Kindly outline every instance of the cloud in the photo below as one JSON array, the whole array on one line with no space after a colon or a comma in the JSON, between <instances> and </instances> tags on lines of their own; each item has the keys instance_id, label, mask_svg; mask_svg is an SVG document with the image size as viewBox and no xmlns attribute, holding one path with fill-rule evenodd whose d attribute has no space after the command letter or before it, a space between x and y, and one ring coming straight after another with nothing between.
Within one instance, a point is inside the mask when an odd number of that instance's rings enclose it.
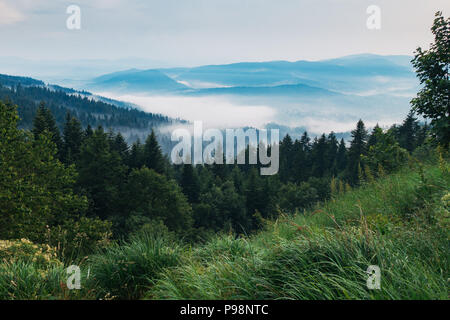
<instances>
[{"instance_id":1,"label":"cloud","mask_svg":"<svg viewBox=\"0 0 450 320\"><path fill-rule=\"evenodd\" d=\"M272 121L276 116L276 111L271 107L264 105L257 105L239 104L218 96L210 97L191 97L169 96L149 96L119 95L104 92L96 94L118 100L130 102L140 106L143 111L154 113L160 113L173 118L180 118L185 120L194 121L199 120L204 122L204 127L211 128L229 128L250 126L258 128L262 128L267 123Z\"/></svg>"},{"instance_id":2,"label":"cloud","mask_svg":"<svg viewBox=\"0 0 450 320\"><path fill-rule=\"evenodd\" d=\"M7 48L2 48L2 55L23 57L31 54L24 46L32 47L33 59L52 58L82 58L115 59L137 55L141 57L161 61L174 66L186 66L248 61L286 60L295 61L301 59L317 60L364 52L383 54L411 54L418 45L425 45L433 39L429 30L435 11L443 10L445 15L450 9L449 0L424 1L420 0L378 0L382 11L382 29L375 32L366 29L366 8L370 3L359 0L324 0L320 1L302 0L268 1L252 0L193 0L189 1L169 0L78 0L74 1L64 0L51 1L45 0L0 0L0 24L14 23L26 16L27 23L16 29L10 28L3 35L0 29L1 40L8 42ZM56 42L53 38L42 39L41 35L59 28L65 28L66 8L71 3L79 5L82 11L83 32L64 33Z\"/></svg>"},{"instance_id":3,"label":"cloud","mask_svg":"<svg viewBox=\"0 0 450 320\"><path fill-rule=\"evenodd\" d=\"M388 126L402 121L409 110L408 99L388 98L391 104L384 108L379 106L385 99L379 96L359 99L355 97L350 100L340 101L335 101L335 105L326 101L317 100L307 103L300 103L282 99L260 99L247 97L211 96L143 96L127 94L118 94L107 92L95 92L95 94L117 100L133 103L146 112L163 114L173 118L185 119L191 122L199 120L203 122L204 128L218 128L216 129L247 127L263 128L269 123L274 123L293 128L303 127L310 133L317 134L333 132L346 132L353 130L358 120L363 119L367 127L373 127L377 123L382 126Z\"/></svg>"},{"instance_id":4,"label":"cloud","mask_svg":"<svg viewBox=\"0 0 450 320\"><path fill-rule=\"evenodd\" d=\"M133 5L135 1L125 0L78 0L77 4L81 7L90 7L95 9L104 10L111 10L118 9L122 10L126 6Z\"/></svg>"},{"instance_id":5,"label":"cloud","mask_svg":"<svg viewBox=\"0 0 450 320\"><path fill-rule=\"evenodd\" d=\"M23 21L25 17L22 13L15 8L5 2L0 0L0 25L7 25L14 24L18 22Z\"/></svg>"}]
</instances>

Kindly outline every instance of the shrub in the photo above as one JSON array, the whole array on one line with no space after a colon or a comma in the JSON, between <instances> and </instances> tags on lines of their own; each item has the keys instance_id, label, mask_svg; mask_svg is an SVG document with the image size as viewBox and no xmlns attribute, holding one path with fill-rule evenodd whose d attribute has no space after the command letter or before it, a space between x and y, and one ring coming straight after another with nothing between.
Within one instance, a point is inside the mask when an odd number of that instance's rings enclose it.
<instances>
[{"instance_id":1,"label":"shrub","mask_svg":"<svg viewBox=\"0 0 450 320\"><path fill-rule=\"evenodd\" d=\"M60 266L53 266L44 270L37 267L35 263L19 260L0 263L0 300L31 299L54 299L61 298L62 291L60 285L62 279L64 279L64 269Z\"/></svg>"},{"instance_id":2,"label":"shrub","mask_svg":"<svg viewBox=\"0 0 450 320\"><path fill-rule=\"evenodd\" d=\"M90 287L95 289L97 297L102 298L107 296L120 299L136 299L141 297L142 295L165 268L176 266L180 263L181 255L181 248L175 243L163 238L155 236L144 231L137 235L131 237L130 241L117 245L113 245L95 255L91 256L88 261L90 264L91 270Z\"/></svg>"},{"instance_id":3,"label":"shrub","mask_svg":"<svg viewBox=\"0 0 450 320\"><path fill-rule=\"evenodd\" d=\"M37 268L44 269L51 266L61 266L62 264L57 257L57 250L47 245L35 244L26 239L21 239L19 240L0 240L0 261L8 263L20 262L33 263Z\"/></svg>"},{"instance_id":4,"label":"shrub","mask_svg":"<svg viewBox=\"0 0 450 320\"><path fill-rule=\"evenodd\" d=\"M69 261L75 261L83 257L88 254L92 253L101 248L105 247L110 243L110 239L112 235L111 228L111 222L107 221L103 221L97 218L93 218L81 217L79 220L69 219L62 224L48 229L49 238L48 241L57 248L59 256L64 258Z\"/></svg>"},{"instance_id":5,"label":"shrub","mask_svg":"<svg viewBox=\"0 0 450 320\"><path fill-rule=\"evenodd\" d=\"M57 259L57 249L47 245L35 244L25 238L18 240L0 240L0 300L17 299L70 299L93 298L85 288L81 290L68 290L66 286L67 276L66 270L62 262Z\"/></svg>"}]
</instances>

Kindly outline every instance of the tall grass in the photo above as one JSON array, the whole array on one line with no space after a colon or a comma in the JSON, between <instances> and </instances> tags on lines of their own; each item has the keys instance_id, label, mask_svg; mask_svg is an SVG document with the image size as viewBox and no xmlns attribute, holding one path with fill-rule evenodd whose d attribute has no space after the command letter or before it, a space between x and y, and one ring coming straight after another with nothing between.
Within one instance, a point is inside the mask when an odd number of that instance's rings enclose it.
<instances>
[{"instance_id":1,"label":"tall grass","mask_svg":"<svg viewBox=\"0 0 450 320\"><path fill-rule=\"evenodd\" d=\"M183 245L168 237L147 231L132 237L129 241L112 245L82 261L82 290L69 290L64 286L67 276L63 264L43 266L31 260L3 260L0 264L0 299L256 299L448 299L450 243L450 226L449 217L450 203L448 162L437 165L421 165L413 164L397 173L383 177L340 195L305 212L280 216L277 220L266 222L265 229L253 236L238 238L231 234L216 236L204 244L193 246ZM367 289L367 267L375 264L381 268L381 290Z\"/></svg>"},{"instance_id":2,"label":"tall grass","mask_svg":"<svg viewBox=\"0 0 450 320\"><path fill-rule=\"evenodd\" d=\"M116 244L97 254L89 258L90 270L92 276L88 284L91 288L95 288L95 295L99 298L135 299L141 297L161 271L167 268L175 266L179 264L182 254L182 248L177 244L164 238L144 232L131 238L129 242L123 243L120 245Z\"/></svg>"},{"instance_id":3,"label":"tall grass","mask_svg":"<svg viewBox=\"0 0 450 320\"><path fill-rule=\"evenodd\" d=\"M300 235L290 240L273 237L264 240L272 242L272 246L262 247L254 244L248 255L235 255L228 253L212 257L207 264L197 260L166 272L148 294L147 298L166 299L447 299L448 260L449 249L437 241L430 242L428 237L418 238L416 234L411 234L399 239L385 239L373 232L366 234L362 228L349 227L344 230L327 230ZM378 265L382 271L382 283L381 290L369 290L366 285L367 276L366 270L369 265Z\"/></svg>"},{"instance_id":4,"label":"tall grass","mask_svg":"<svg viewBox=\"0 0 450 320\"><path fill-rule=\"evenodd\" d=\"M60 289L60 281L63 277L63 269L58 267L52 267L44 273L36 267L33 263L29 262L20 261L18 262L5 262L0 264L0 300L7 300L40 299L56 299L57 297L61 297L59 287Z\"/></svg>"},{"instance_id":5,"label":"tall grass","mask_svg":"<svg viewBox=\"0 0 450 320\"><path fill-rule=\"evenodd\" d=\"M158 299L448 299L449 258L450 254L448 220L448 213L440 199L449 189L449 176L437 166L425 166L416 172L409 168L342 195L317 207L306 213L282 217L267 226L267 230L249 239L236 239L230 236L216 239L193 251L188 263L166 271L147 294L147 298ZM382 274L381 290L371 290L366 287L367 276L366 271L369 265L379 265Z\"/></svg>"},{"instance_id":6,"label":"tall grass","mask_svg":"<svg viewBox=\"0 0 450 320\"><path fill-rule=\"evenodd\" d=\"M21 260L17 261L3 261L0 265L0 300L68 300L91 299L95 298L89 288L83 286L81 290L69 290L67 286L67 280L68 276L66 271L66 267L62 265L52 265L42 268L34 262ZM86 279L86 273L82 271L82 279Z\"/></svg>"}]
</instances>

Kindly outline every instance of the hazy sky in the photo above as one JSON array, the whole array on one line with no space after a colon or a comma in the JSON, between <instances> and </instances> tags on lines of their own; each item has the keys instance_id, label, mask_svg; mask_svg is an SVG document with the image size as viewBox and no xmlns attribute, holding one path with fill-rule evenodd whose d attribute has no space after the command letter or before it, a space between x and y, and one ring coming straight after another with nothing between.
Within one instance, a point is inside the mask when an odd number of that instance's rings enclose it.
<instances>
[{"instance_id":1,"label":"hazy sky","mask_svg":"<svg viewBox=\"0 0 450 320\"><path fill-rule=\"evenodd\" d=\"M447 17L450 12L450 1L446 0L218 0L82 0L75 1L54 0L0 0L0 56L9 56L48 60L99 59L116 59L136 57L159 61L163 65L194 65L243 61L323 59L358 53L397 54L411 54L418 45L425 46L432 40L430 29L436 11L441 9ZM66 29L66 7L76 3L81 9L81 30ZM370 30L365 26L368 15L365 11L369 5L378 5L381 10L381 30Z\"/></svg>"}]
</instances>

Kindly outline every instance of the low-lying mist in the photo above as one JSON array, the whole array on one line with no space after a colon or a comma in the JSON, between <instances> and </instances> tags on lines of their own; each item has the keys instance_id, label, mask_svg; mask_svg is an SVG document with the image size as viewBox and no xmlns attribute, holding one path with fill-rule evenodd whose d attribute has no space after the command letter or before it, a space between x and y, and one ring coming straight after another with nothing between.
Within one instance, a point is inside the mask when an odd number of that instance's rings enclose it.
<instances>
[{"instance_id":1,"label":"low-lying mist","mask_svg":"<svg viewBox=\"0 0 450 320\"><path fill-rule=\"evenodd\" d=\"M137 105L144 111L154 113L159 113L174 118L179 118L190 121L203 121L204 127L221 129L225 128L244 127L249 126L257 128L262 128L265 124L270 122L277 118L277 110L267 105L252 105L244 103L240 104L225 97L216 96L200 97L190 97L173 95L169 96L164 96L160 95L156 96L130 95L131 94L121 95L108 92L103 92L98 94L112 99L129 102Z\"/></svg>"},{"instance_id":2,"label":"low-lying mist","mask_svg":"<svg viewBox=\"0 0 450 320\"><path fill-rule=\"evenodd\" d=\"M363 119L368 127L373 127L377 123L381 126L388 126L402 121L409 110L409 98L379 95L363 97L341 95L329 98L308 98L272 96L259 97L249 96L226 95L190 96L181 95L119 94L111 92L98 92L97 94L117 100L133 103L146 112L159 113L170 117L183 119L191 122L196 121L203 121L204 128L216 128L220 129L246 127L265 128L267 124L275 124L292 128L303 128L313 135L332 132L348 132L354 129L356 123L359 119Z\"/></svg>"}]
</instances>

